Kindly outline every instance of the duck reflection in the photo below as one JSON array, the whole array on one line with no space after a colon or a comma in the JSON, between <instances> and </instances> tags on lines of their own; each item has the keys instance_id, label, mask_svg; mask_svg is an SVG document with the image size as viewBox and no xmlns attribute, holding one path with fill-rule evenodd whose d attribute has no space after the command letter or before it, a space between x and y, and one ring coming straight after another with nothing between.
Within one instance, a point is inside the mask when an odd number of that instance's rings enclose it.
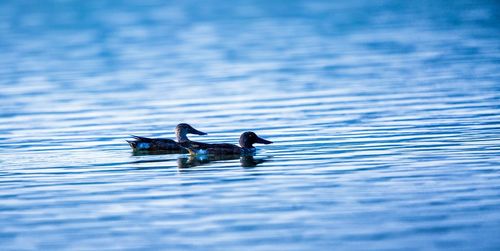
<instances>
[{"instance_id":1,"label":"duck reflection","mask_svg":"<svg viewBox=\"0 0 500 251\"><path fill-rule=\"evenodd\" d=\"M249 155L251 156L241 156L240 159L240 163L242 167L253 167L257 166L257 165L265 162L266 161L268 160L264 159L260 159L262 158L257 159L253 158L255 157L253 156Z\"/></svg>"},{"instance_id":2,"label":"duck reflection","mask_svg":"<svg viewBox=\"0 0 500 251\"><path fill-rule=\"evenodd\" d=\"M208 163L216 161L233 160L239 159L242 167L254 167L266 161L265 159L255 159L253 155L243 156L239 155L223 155L195 156L189 155L191 156L181 156L177 159L178 169L182 169L200 166L207 165Z\"/></svg>"},{"instance_id":3,"label":"duck reflection","mask_svg":"<svg viewBox=\"0 0 500 251\"><path fill-rule=\"evenodd\" d=\"M177 168L182 169L200 166L207 165L212 162L221 161L231 160L235 160L239 159L242 167L248 168L255 167L258 165L267 161L267 158L263 157L255 158L254 155L242 155L237 154L233 155L198 155L194 156L190 155L181 155L176 159L169 158L167 159L149 159L137 160L130 163L136 164L159 163L164 163L168 162L177 161ZM173 153L169 151L145 152L136 151L132 153L132 156L138 157L152 155L167 155Z\"/></svg>"}]
</instances>

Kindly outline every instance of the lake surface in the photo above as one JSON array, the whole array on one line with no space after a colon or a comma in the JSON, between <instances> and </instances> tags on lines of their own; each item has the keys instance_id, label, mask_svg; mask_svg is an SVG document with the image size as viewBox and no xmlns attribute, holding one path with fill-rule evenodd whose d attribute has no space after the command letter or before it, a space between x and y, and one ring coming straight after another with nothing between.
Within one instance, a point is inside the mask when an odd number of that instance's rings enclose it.
<instances>
[{"instance_id":1,"label":"lake surface","mask_svg":"<svg viewBox=\"0 0 500 251\"><path fill-rule=\"evenodd\" d=\"M0 1L0 249L5 250L465 250L500 250L500 4L495 1L276 1L20 1ZM134 155L125 141L131 135L174 138L173 128L180 122L186 122L209 135L190 137L198 141L236 143L241 133L250 129L275 144L260 146L254 158L228 159L190 158L186 155Z\"/></svg>"}]
</instances>

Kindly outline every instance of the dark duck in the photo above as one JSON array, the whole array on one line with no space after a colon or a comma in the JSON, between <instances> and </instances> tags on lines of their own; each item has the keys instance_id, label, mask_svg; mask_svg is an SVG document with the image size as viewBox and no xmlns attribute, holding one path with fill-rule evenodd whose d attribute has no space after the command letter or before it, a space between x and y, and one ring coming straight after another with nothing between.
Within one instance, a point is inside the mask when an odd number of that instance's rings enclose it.
<instances>
[{"instance_id":1,"label":"dark duck","mask_svg":"<svg viewBox=\"0 0 500 251\"><path fill-rule=\"evenodd\" d=\"M194 142L184 143L180 143L179 145L187 149L191 155L203 155L205 154L210 155L242 155L253 154L256 150L253 144L258 143L265 144L269 144L274 143L259 137L253 132L244 132L240 137L239 144L241 145L239 146L231 144L210 144Z\"/></svg>"},{"instance_id":2,"label":"dark duck","mask_svg":"<svg viewBox=\"0 0 500 251\"><path fill-rule=\"evenodd\" d=\"M202 132L195 129L190 125L185 123L181 123L176 126L175 130L177 142L171 139L161 138L149 138L131 135L135 140L127 140L127 141L134 151L141 151L162 152L181 153L186 152L185 148L181 147L180 142L186 145L190 145L190 141L187 136L187 134L206 135L207 133Z\"/></svg>"}]
</instances>

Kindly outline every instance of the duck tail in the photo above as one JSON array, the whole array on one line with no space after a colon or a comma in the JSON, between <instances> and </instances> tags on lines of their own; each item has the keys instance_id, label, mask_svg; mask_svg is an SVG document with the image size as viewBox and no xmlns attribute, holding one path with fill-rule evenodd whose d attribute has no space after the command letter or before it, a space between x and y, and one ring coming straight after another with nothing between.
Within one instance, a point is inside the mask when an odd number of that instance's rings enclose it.
<instances>
[{"instance_id":1,"label":"duck tail","mask_svg":"<svg viewBox=\"0 0 500 251\"><path fill-rule=\"evenodd\" d=\"M136 149L137 145L137 141L126 140L126 142L130 145L132 149Z\"/></svg>"},{"instance_id":2,"label":"duck tail","mask_svg":"<svg viewBox=\"0 0 500 251\"><path fill-rule=\"evenodd\" d=\"M186 147L182 147L187 150L191 156L196 156L197 155L195 151L193 149Z\"/></svg>"}]
</instances>

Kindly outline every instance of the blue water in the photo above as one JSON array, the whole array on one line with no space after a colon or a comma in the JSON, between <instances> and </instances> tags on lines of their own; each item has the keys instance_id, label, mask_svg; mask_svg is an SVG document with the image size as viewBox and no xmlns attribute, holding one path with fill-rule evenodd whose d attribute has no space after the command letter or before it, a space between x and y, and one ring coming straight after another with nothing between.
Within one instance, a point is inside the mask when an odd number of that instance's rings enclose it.
<instances>
[{"instance_id":1,"label":"blue water","mask_svg":"<svg viewBox=\"0 0 500 251\"><path fill-rule=\"evenodd\" d=\"M0 1L0 250L353 250L500 250L500 85L500 4L496 1L180 1L6 1ZM254 159L194 159L184 155L134 155L125 141L131 135L174 138L173 127L184 121L209 135L191 137L199 141L236 143L241 132L251 130L276 143L260 147Z\"/></svg>"}]
</instances>

